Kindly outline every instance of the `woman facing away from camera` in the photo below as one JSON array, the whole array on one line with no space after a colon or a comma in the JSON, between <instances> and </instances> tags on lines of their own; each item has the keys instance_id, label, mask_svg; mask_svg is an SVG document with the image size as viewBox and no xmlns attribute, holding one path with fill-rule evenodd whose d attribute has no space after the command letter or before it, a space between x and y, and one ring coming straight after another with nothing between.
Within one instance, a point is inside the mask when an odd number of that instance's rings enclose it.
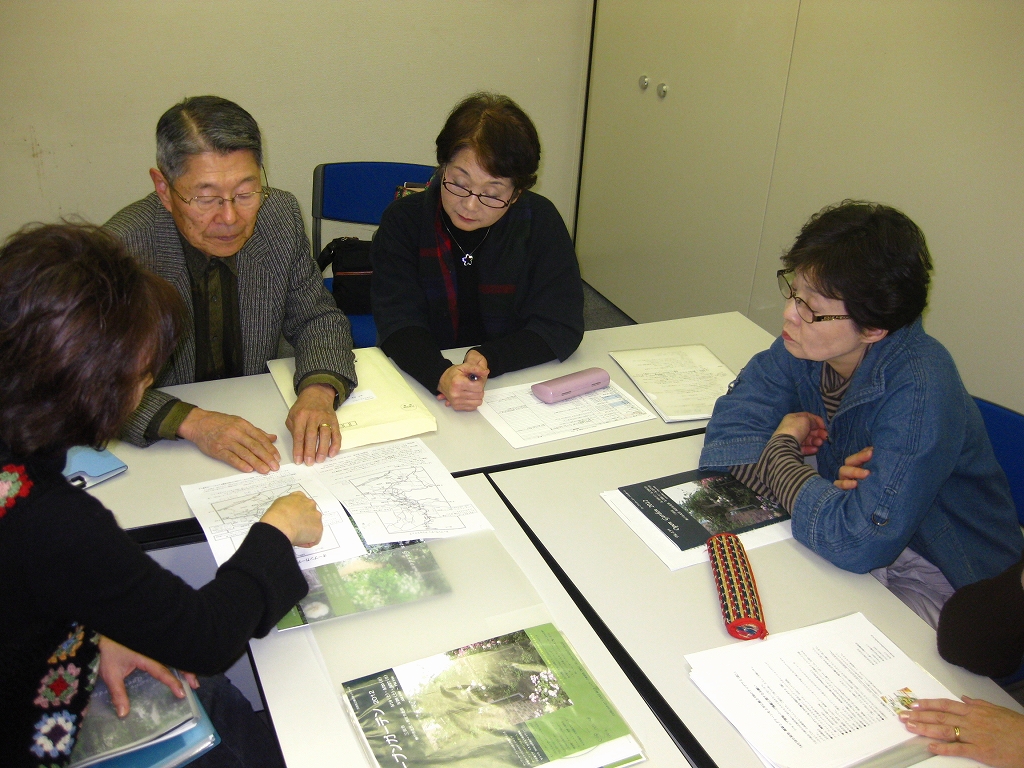
<instances>
[{"instance_id":1,"label":"woman facing away from camera","mask_svg":"<svg viewBox=\"0 0 1024 768\"><path fill-rule=\"evenodd\" d=\"M996 461L980 413L964 387L949 352L923 330L921 316L926 304L931 262L923 233L906 215L888 206L849 200L815 214L802 229L777 276L785 300L782 336L766 351L755 356L717 403L707 430L700 467L728 469L757 491L770 491L792 515L793 537L840 568L859 573L870 572L934 627L943 604L954 590L1005 570L1020 558L1024 543L1005 476ZM816 469L803 461L810 455L816 456Z\"/></svg>"},{"instance_id":2,"label":"woman facing away from camera","mask_svg":"<svg viewBox=\"0 0 1024 768\"><path fill-rule=\"evenodd\" d=\"M1024 558L997 576L970 584L956 591L943 607L937 628L938 648L943 659L981 675L1000 677L1009 675L1020 669L1024 660ZM966 757L997 768L1024 768L1024 715L980 699L964 697L962 701L944 699L918 700L901 717L910 731L938 741L930 742L929 749L936 754Z\"/></svg>"},{"instance_id":3,"label":"woman facing away from camera","mask_svg":"<svg viewBox=\"0 0 1024 768\"><path fill-rule=\"evenodd\" d=\"M372 309L383 351L443 402L457 410L475 410L482 402L485 382L491 377L572 355L583 336L583 288L573 245L561 216L549 200L528 190L536 183L540 156L539 138L530 117L509 97L477 92L454 107L436 140L437 171L425 192L396 200L385 212L372 244ZM440 353L443 348L472 346L462 362L454 365Z\"/></svg>"},{"instance_id":4,"label":"woman facing away from camera","mask_svg":"<svg viewBox=\"0 0 1024 768\"><path fill-rule=\"evenodd\" d=\"M185 695L163 664L201 674L221 673L243 653L250 636L264 636L307 590L291 547L316 544L323 532L319 511L301 492L277 500L252 528L236 554L218 570L215 580L196 591L148 557L117 524L113 515L88 493L67 483L62 474L68 448L77 445L98 446L115 435L174 348L182 305L171 285L141 268L109 234L93 226L64 224L22 229L0 249L0 586L0 696L5 714L0 719L0 766L66 766L97 676L104 677L120 715L129 709L122 678L138 667ZM198 692L225 741L194 765L239 766L282 765L272 734L246 730L234 737L234 702L204 698L204 689L225 690L228 685L213 681ZM190 685L199 686L194 674L186 675Z\"/></svg>"}]
</instances>

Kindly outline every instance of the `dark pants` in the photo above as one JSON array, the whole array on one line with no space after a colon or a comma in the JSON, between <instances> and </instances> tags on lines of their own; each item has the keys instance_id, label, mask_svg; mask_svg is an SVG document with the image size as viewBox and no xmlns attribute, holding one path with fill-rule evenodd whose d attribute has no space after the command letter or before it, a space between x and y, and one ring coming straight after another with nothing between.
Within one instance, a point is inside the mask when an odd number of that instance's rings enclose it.
<instances>
[{"instance_id":1,"label":"dark pants","mask_svg":"<svg viewBox=\"0 0 1024 768\"><path fill-rule=\"evenodd\" d=\"M252 708L248 700L223 674L210 677L199 677L200 687L196 693L221 738L221 744L189 764L191 768L286 768L276 738L264 720Z\"/></svg>"}]
</instances>

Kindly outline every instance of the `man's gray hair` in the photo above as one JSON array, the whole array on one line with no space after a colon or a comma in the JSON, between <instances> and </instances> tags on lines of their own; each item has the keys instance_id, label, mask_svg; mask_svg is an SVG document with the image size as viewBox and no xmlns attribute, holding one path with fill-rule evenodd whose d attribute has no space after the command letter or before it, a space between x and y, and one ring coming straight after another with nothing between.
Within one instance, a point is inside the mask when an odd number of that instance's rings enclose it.
<instances>
[{"instance_id":1,"label":"man's gray hair","mask_svg":"<svg viewBox=\"0 0 1024 768\"><path fill-rule=\"evenodd\" d=\"M156 133L157 145L156 159L158 168L167 180L172 183L183 174L189 157L211 151L224 154L240 150L251 150L258 166L262 166L262 147L260 130L254 118L245 110L233 102L216 96L198 96L187 98L166 111L158 122Z\"/></svg>"}]
</instances>

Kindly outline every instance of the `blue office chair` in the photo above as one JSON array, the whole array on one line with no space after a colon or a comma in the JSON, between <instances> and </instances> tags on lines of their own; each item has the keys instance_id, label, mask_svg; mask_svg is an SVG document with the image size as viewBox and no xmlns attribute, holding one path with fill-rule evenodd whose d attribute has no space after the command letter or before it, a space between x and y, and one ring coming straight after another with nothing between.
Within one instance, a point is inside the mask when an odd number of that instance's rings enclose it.
<instances>
[{"instance_id":1,"label":"blue office chair","mask_svg":"<svg viewBox=\"0 0 1024 768\"><path fill-rule=\"evenodd\" d=\"M323 219L361 224L378 225L385 209L395 198L396 188L408 182L424 183L429 181L435 170L433 166L403 163L381 162L342 162L317 165L314 169L312 207L313 231L313 254L322 271L327 265L321 262L321 224ZM376 345L376 328L371 315L349 315L355 347L370 347ZM331 291L333 281L329 277L324 283Z\"/></svg>"},{"instance_id":2,"label":"blue office chair","mask_svg":"<svg viewBox=\"0 0 1024 768\"><path fill-rule=\"evenodd\" d=\"M1020 524L1024 526L1024 414L1017 412L976 397L974 399L982 415L997 460L1007 477Z\"/></svg>"},{"instance_id":3,"label":"blue office chair","mask_svg":"<svg viewBox=\"0 0 1024 768\"><path fill-rule=\"evenodd\" d=\"M976 397L974 399L982 415L997 460L1007 477L1020 524L1024 526L1024 416L1020 413ZM1007 677L996 678L996 682L1008 689L1018 688L1024 680L1024 663L1021 668Z\"/></svg>"}]
</instances>

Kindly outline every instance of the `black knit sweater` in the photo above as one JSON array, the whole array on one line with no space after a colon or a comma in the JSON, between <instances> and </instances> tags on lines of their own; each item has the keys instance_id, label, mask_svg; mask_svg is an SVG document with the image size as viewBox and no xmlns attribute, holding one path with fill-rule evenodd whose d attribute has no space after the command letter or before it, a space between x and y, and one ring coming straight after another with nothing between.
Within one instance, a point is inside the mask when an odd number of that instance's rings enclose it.
<instances>
[{"instance_id":1,"label":"black knit sweater","mask_svg":"<svg viewBox=\"0 0 1024 768\"><path fill-rule=\"evenodd\" d=\"M970 584L956 591L945 604L941 612L937 630L938 650L944 659L978 674L997 677L1008 675L1016 671L1024 659L1024 588L1020 582L1024 563L1023 559L999 575Z\"/></svg>"},{"instance_id":2,"label":"black knit sweater","mask_svg":"<svg viewBox=\"0 0 1024 768\"><path fill-rule=\"evenodd\" d=\"M17 458L0 442L0 686L0 766L65 765L96 676L98 632L169 666L205 675L223 671L242 654L250 637L264 635L308 591L287 538L274 527L257 522L231 561L224 564L213 581L196 591L150 558L119 528L112 514L90 495L68 484L61 473L66 456Z\"/></svg>"}]
</instances>

